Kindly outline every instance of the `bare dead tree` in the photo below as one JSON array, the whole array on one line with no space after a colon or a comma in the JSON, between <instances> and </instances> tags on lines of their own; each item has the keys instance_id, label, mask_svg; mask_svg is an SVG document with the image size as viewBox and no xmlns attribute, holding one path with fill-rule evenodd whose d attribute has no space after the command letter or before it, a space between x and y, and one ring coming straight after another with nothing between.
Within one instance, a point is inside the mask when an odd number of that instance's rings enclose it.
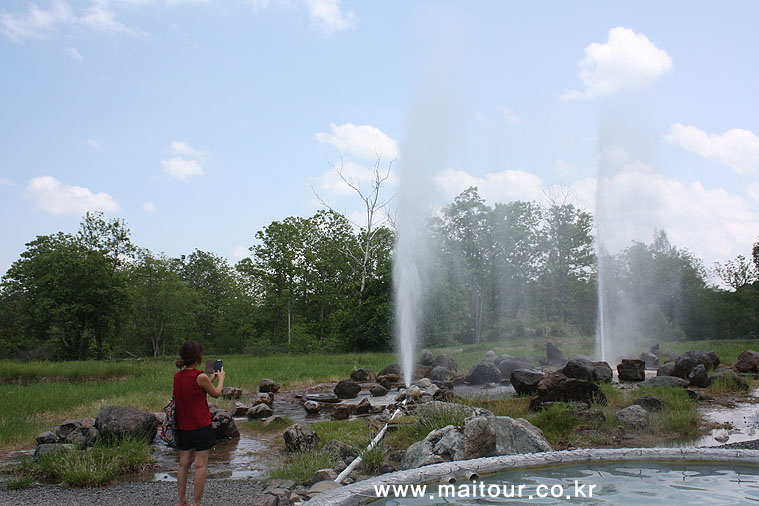
<instances>
[{"instance_id":1,"label":"bare dead tree","mask_svg":"<svg viewBox=\"0 0 759 506\"><path fill-rule=\"evenodd\" d=\"M394 226L386 210L393 198L382 199L381 194L382 187L389 179L394 159L389 162L385 168L382 167L382 154L378 152L373 166L371 179L368 184L363 186L358 178L352 178L346 175L344 161L341 156L339 164L329 163L342 181L358 195L363 204L365 222L359 223L347 217L348 221L361 230L365 230L365 234L360 238L358 255L346 247L342 251L359 266L361 273L359 300L362 301L369 270L379 246L376 240L376 234L387 224ZM341 214L337 211L324 199L318 193L311 184L312 190L317 199L323 206L336 213Z\"/></svg>"}]
</instances>

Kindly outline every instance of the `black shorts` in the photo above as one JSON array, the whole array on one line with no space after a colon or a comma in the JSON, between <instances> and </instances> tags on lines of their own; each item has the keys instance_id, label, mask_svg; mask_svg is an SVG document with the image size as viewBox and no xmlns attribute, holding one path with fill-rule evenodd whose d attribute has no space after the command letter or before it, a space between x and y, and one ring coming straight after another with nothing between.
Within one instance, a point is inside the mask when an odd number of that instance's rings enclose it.
<instances>
[{"instance_id":1,"label":"black shorts","mask_svg":"<svg viewBox=\"0 0 759 506\"><path fill-rule=\"evenodd\" d=\"M216 442L213 432L212 425L207 426L199 429L187 430L177 430L178 449L183 451L192 450L201 451L208 450L214 446L215 446Z\"/></svg>"}]
</instances>

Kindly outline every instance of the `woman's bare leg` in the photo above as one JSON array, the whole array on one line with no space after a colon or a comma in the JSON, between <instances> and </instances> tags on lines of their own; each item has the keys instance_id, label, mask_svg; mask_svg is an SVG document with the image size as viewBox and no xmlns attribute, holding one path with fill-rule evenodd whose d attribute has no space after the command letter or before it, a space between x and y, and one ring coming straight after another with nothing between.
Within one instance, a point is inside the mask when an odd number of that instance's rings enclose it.
<instances>
[{"instance_id":1,"label":"woman's bare leg","mask_svg":"<svg viewBox=\"0 0 759 506\"><path fill-rule=\"evenodd\" d=\"M194 476L194 485L193 506L200 506L201 504L203 494L206 480L207 468L207 464L209 456L209 450L195 452L195 459L194 463L195 467Z\"/></svg>"},{"instance_id":2,"label":"woman's bare leg","mask_svg":"<svg viewBox=\"0 0 759 506\"><path fill-rule=\"evenodd\" d=\"M177 475L178 495L178 506L188 506L191 504L187 501L186 494L186 488L188 477L189 469L192 464L195 453L195 449L190 449L192 450L180 451L179 468Z\"/></svg>"}]
</instances>

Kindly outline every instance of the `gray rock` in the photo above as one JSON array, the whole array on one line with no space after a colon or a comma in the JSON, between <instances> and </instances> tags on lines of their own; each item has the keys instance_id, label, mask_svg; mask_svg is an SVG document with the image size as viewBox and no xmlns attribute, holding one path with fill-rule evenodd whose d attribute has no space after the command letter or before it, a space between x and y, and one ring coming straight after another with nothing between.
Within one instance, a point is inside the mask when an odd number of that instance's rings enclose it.
<instances>
[{"instance_id":1,"label":"gray rock","mask_svg":"<svg viewBox=\"0 0 759 506\"><path fill-rule=\"evenodd\" d=\"M539 382L543 380L545 376L544 371L533 369L517 369L512 372L510 379L511 383L518 395L524 395L533 394L537 389Z\"/></svg>"},{"instance_id":2,"label":"gray rock","mask_svg":"<svg viewBox=\"0 0 759 506\"><path fill-rule=\"evenodd\" d=\"M154 439L160 424L156 416L151 413L134 408L119 406L109 406L102 409L96 418L95 427L99 432L101 437L107 441L117 441L125 437L132 437L143 438L150 443Z\"/></svg>"},{"instance_id":3,"label":"gray rock","mask_svg":"<svg viewBox=\"0 0 759 506\"><path fill-rule=\"evenodd\" d=\"M740 354L734 366L737 371L743 373L759 373L759 353L751 349L748 349Z\"/></svg>"},{"instance_id":4,"label":"gray rock","mask_svg":"<svg viewBox=\"0 0 759 506\"><path fill-rule=\"evenodd\" d=\"M428 388L432 385L432 381L430 379L426 378L419 379L421 380L416 381L415 385L419 387L420 389L424 389Z\"/></svg>"},{"instance_id":5,"label":"gray rock","mask_svg":"<svg viewBox=\"0 0 759 506\"><path fill-rule=\"evenodd\" d=\"M350 377L352 381L357 382L372 382L376 380L376 374L372 371L368 369L362 368L358 368L360 369L353 370Z\"/></svg>"},{"instance_id":6,"label":"gray rock","mask_svg":"<svg viewBox=\"0 0 759 506\"><path fill-rule=\"evenodd\" d=\"M574 378L589 381L593 381L593 367L592 362L582 359L570 359L562 370L562 373L569 378Z\"/></svg>"},{"instance_id":7,"label":"gray rock","mask_svg":"<svg viewBox=\"0 0 759 506\"><path fill-rule=\"evenodd\" d=\"M268 378L265 378L260 381L259 388L259 392L264 393L277 393L281 388L280 384L273 380Z\"/></svg>"},{"instance_id":8,"label":"gray rock","mask_svg":"<svg viewBox=\"0 0 759 506\"><path fill-rule=\"evenodd\" d=\"M44 444L56 444L59 439L56 434L51 431L46 431L39 434L36 439L36 443L39 445Z\"/></svg>"},{"instance_id":9,"label":"gray rock","mask_svg":"<svg viewBox=\"0 0 759 506\"><path fill-rule=\"evenodd\" d=\"M634 399L632 403L643 407L647 411L659 411L663 408L663 404L661 400L654 396L643 396Z\"/></svg>"},{"instance_id":10,"label":"gray rock","mask_svg":"<svg viewBox=\"0 0 759 506\"><path fill-rule=\"evenodd\" d=\"M373 407L368 398L364 398L355 406L355 412L358 414L365 414L371 411Z\"/></svg>"},{"instance_id":11,"label":"gray rock","mask_svg":"<svg viewBox=\"0 0 759 506\"><path fill-rule=\"evenodd\" d=\"M342 461L351 460L358 456L358 451L352 446L339 440L333 439L324 446L324 450L331 453Z\"/></svg>"},{"instance_id":12,"label":"gray rock","mask_svg":"<svg viewBox=\"0 0 759 506\"><path fill-rule=\"evenodd\" d=\"M699 388L705 388L709 383L709 378L705 368L703 364L699 363L691 372L688 376L689 385Z\"/></svg>"},{"instance_id":13,"label":"gray rock","mask_svg":"<svg viewBox=\"0 0 759 506\"><path fill-rule=\"evenodd\" d=\"M532 365L528 362L523 360L511 357L509 357L497 362L497 366L500 372L500 378L503 380L510 380L511 374L514 370L519 369L531 369Z\"/></svg>"},{"instance_id":14,"label":"gray rock","mask_svg":"<svg viewBox=\"0 0 759 506\"><path fill-rule=\"evenodd\" d=\"M592 381L599 382L611 382L613 377L613 373L611 368L607 362L603 361L592 362L593 371L592 376Z\"/></svg>"},{"instance_id":15,"label":"gray rock","mask_svg":"<svg viewBox=\"0 0 759 506\"><path fill-rule=\"evenodd\" d=\"M720 362L718 355L714 352L708 351L703 352L689 351L679 357L675 362L675 368L674 375L682 378L687 379L690 373L695 369L698 364L702 364L708 372L709 369L716 368Z\"/></svg>"},{"instance_id":16,"label":"gray rock","mask_svg":"<svg viewBox=\"0 0 759 506\"><path fill-rule=\"evenodd\" d=\"M95 422L96 422L95 418L87 417L89 418L84 418L79 421L81 425L81 427L95 427Z\"/></svg>"},{"instance_id":17,"label":"gray rock","mask_svg":"<svg viewBox=\"0 0 759 506\"><path fill-rule=\"evenodd\" d=\"M509 417L502 416L500 417L489 417L488 420L496 434L496 448L495 455L506 455L552 451L552 448L540 430L526 420L521 418L513 419Z\"/></svg>"},{"instance_id":18,"label":"gray rock","mask_svg":"<svg viewBox=\"0 0 759 506\"><path fill-rule=\"evenodd\" d=\"M328 468L326 469L321 469L316 471L313 475L311 479L312 483L317 483L321 481L330 480L334 481L338 475L333 469Z\"/></svg>"},{"instance_id":19,"label":"gray rock","mask_svg":"<svg viewBox=\"0 0 759 506\"><path fill-rule=\"evenodd\" d=\"M605 403L607 399L596 383L591 382L574 378L568 378L560 372L547 374L539 383L530 404L532 410L536 410L541 409L542 405L547 402L583 402L589 404L594 401Z\"/></svg>"},{"instance_id":20,"label":"gray rock","mask_svg":"<svg viewBox=\"0 0 759 506\"><path fill-rule=\"evenodd\" d=\"M370 388L370 394L375 397L380 397L388 394L388 389L381 385L377 384Z\"/></svg>"},{"instance_id":21,"label":"gray rock","mask_svg":"<svg viewBox=\"0 0 759 506\"><path fill-rule=\"evenodd\" d=\"M432 353L429 349L425 349L420 352L419 364L431 367L434 365L434 357Z\"/></svg>"},{"instance_id":22,"label":"gray rock","mask_svg":"<svg viewBox=\"0 0 759 506\"><path fill-rule=\"evenodd\" d=\"M352 407L347 405L341 404L342 405L337 405L331 415L331 418L335 420L345 420L349 418L353 411Z\"/></svg>"},{"instance_id":23,"label":"gray rock","mask_svg":"<svg viewBox=\"0 0 759 506\"><path fill-rule=\"evenodd\" d=\"M306 451L314 447L318 442L318 435L312 430L304 425L296 423L286 429L283 435L284 442L288 450L292 453Z\"/></svg>"},{"instance_id":24,"label":"gray rock","mask_svg":"<svg viewBox=\"0 0 759 506\"><path fill-rule=\"evenodd\" d=\"M54 428L53 430L60 441L61 440L65 439L68 434L81 427L82 425L78 420L72 419L67 419L62 423Z\"/></svg>"},{"instance_id":25,"label":"gray rock","mask_svg":"<svg viewBox=\"0 0 759 506\"><path fill-rule=\"evenodd\" d=\"M326 492L340 487L341 485L331 480L325 480L313 484L307 491L307 496L312 497L320 493Z\"/></svg>"},{"instance_id":26,"label":"gray rock","mask_svg":"<svg viewBox=\"0 0 759 506\"><path fill-rule=\"evenodd\" d=\"M653 353L649 352L642 352L639 358L640 360L644 361L646 368L652 368L658 366L658 360L657 356Z\"/></svg>"},{"instance_id":27,"label":"gray rock","mask_svg":"<svg viewBox=\"0 0 759 506\"><path fill-rule=\"evenodd\" d=\"M688 381L678 377L670 376L657 376L648 379L641 383L641 387L676 387L685 388L689 385Z\"/></svg>"},{"instance_id":28,"label":"gray rock","mask_svg":"<svg viewBox=\"0 0 759 506\"><path fill-rule=\"evenodd\" d=\"M452 377L452 373L446 368L442 366L435 366L430 372L429 377L434 381L448 381Z\"/></svg>"},{"instance_id":29,"label":"gray rock","mask_svg":"<svg viewBox=\"0 0 759 506\"><path fill-rule=\"evenodd\" d=\"M554 344L549 341L546 344L546 351L547 361L549 365L564 365L565 361L563 354L559 348Z\"/></svg>"},{"instance_id":30,"label":"gray rock","mask_svg":"<svg viewBox=\"0 0 759 506\"><path fill-rule=\"evenodd\" d=\"M232 400L236 399L240 399L243 392L242 389L234 387L224 387L222 390L222 396L224 399L228 399Z\"/></svg>"},{"instance_id":31,"label":"gray rock","mask_svg":"<svg viewBox=\"0 0 759 506\"><path fill-rule=\"evenodd\" d=\"M498 357L496 353L494 351L490 350L488 352L487 351L483 360L488 361L494 362L496 361Z\"/></svg>"},{"instance_id":32,"label":"gray rock","mask_svg":"<svg viewBox=\"0 0 759 506\"><path fill-rule=\"evenodd\" d=\"M647 427L649 424L649 414L642 406L635 404L617 411L616 415L619 421L626 426L636 429L641 429Z\"/></svg>"},{"instance_id":33,"label":"gray rock","mask_svg":"<svg viewBox=\"0 0 759 506\"><path fill-rule=\"evenodd\" d=\"M342 380L334 387L334 392L338 398L343 399L348 399L355 398L361 390L361 386L352 381L348 380Z\"/></svg>"},{"instance_id":34,"label":"gray rock","mask_svg":"<svg viewBox=\"0 0 759 506\"><path fill-rule=\"evenodd\" d=\"M75 445L80 448L83 449L93 445L97 440L99 436L98 430L94 427L79 427L64 437L63 441L66 443Z\"/></svg>"},{"instance_id":35,"label":"gray rock","mask_svg":"<svg viewBox=\"0 0 759 506\"><path fill-rule=\"evenodd\" d=\"M377 374L378 380L380 376L396 375L400 378L401 372L401 367L397 364L390 364Z\"/></svg>"},{"instance_id":36,"label":"gray rock","mask_svg":"<svg viewBox=\"0 0 759 506\"><path fill-rule=\"evenodd\" d=\"M501 378L501 373L497 366L492 362L483 360L474 365L465 378L466 382L473 385L480 385L492 382L499 382Z\"/></svg>"},{"instance_id":37,"label":"gray rock","mask_svg":"<svg viewBox=\"0 0 759 506\"><path fill-rule=\"evenodd\" d=\"M248 410L247 415L248 419L252 420L257 419L267 418L273 415L273 410L266 404L257 404Z\"/></svg>"},{"instance_id":38,"label":"gray rock","mask_svg":"<svg viewBox=\"0 0 759 506\"><path fill-rule=\"evenodd\" d=\"M450 357L446 354L440 354L435 359L432 366L440 366L444 367L450 371L454 372L458 370L458 365L455 360Z\"/></svg>"},{"instance_id":39,"label":"gray rock","mask_svg":"<svg viewBox=\"0 0 759 506\"><path fill-rule=\"evenodd\" d=\"M307 400L326 403L339 403L340 399L335 394L331 392L326 392L328 393L323 393L307 394L303 397Z\"/></svg>"},{"instance_id":40,"label":"gray rock","mask_svg":"<svg viewBox=\"0 0 759 506\"><path fill-rule=\"evenodd\" d=\"M665 350L658 353L657 354L658 359L660 364L663 364L671 362L675 362L680 355L680 354L670 350Z\"/></svg>"},{"instance_id":41,"label":"gray rock","mask_svg":"<svg viewBox=\"0 0 759 506\"><path fill-rule=\"evenodd\" d=\"M320 406L318 402L309 400L304 403L304 408L307 414L318 414L320 410Z\"/></svg>"},{"instance_id":42,"label":"gray rock","mask_svg":"<svg viewBox=\"0 0 759 506\"><path fill-rule=\"evenodd\" d=\"M33 458L35 461L39 460L42 456L59 452L75 450L79 448L73 444L46 444L37 445Z\"/></svg>"},{"instance_id":43,"label":"gray rock","mask_svg":"<svg viewBox=\"0 0 759 506\"><path fill-rule=\"evenodd\" d=\"M285 418L276 414L265 419L263 419L262 425L263 427L267 427L285 422Z\"/></svg>"},{"instance_id":44,"label":"gray rock","mask_svg":"<svg viewBox=\"0 0 759 506\"><path fill-rule=\"evenodd\" d=\"M239 438L240 434L235 422L234 423L232 412L222 409L212 407L210 410L212 418L212 427L214 436L218 441Z\"/></svg>"},{"instance_id":45,"label":"gray rock","mask_svg":"<svg viewBox=\"0 0 759 506\"><path fill-rule=\"evenodd\" d=\"M670 361L659 366L657 372L657 376L675 376L675 361Z\"/></svg>"},{"instance_id":46,"label":"gray rock","mask_svg":"<svg viewBox=\"0 0 759 506\"><path fill-rule=\"evenodd\" d=\"M250 407L240 402L235 402L232 412L233 417L243 417L247 416L247 413Z\"/></svg>"},{"instance_id":47,"label":"gray rock","mask_svg":"<svg viewBox=\"0 0 759 506\"><path fill-rule=\"evenodd\" d=\"M713 384L720 381L726 381L733 382L741 390L748 390L749 386L745 380L740 376L734 372L728 369L720 368L716 373L709 378L709 385Z\"/></svg>"},{"instance_id":48,"label":"gray rock","mask_svg":"<svg viewBox=\"0 0 759 506\"><path fill-rule=\"evenodd\" d=\"M623 359L617 367L618 373L618 377L620 381L645 381L645 364L642 360L632 359Z\"/></svg>"},{"instance_id":49,"label":"gray rock","mask_svg":"<svg viewBox=\"0 0 759 506\"><path fill-rule=\"evenodd\" d=\"M259 392L253 396L253 406L261 404L266 404L268 407L273 409L274 400L274 396L272 393L264 392Z\"/></svg>"}]
</instances>

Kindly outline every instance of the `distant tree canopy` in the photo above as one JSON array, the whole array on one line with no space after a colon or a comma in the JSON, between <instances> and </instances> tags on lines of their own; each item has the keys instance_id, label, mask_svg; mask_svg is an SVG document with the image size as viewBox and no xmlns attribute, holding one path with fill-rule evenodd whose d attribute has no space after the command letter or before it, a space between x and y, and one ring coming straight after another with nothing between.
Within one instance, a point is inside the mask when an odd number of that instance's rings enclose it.
<instances>
[{"instance_id":1,"label":"distant tree canopy","mask_svg":"<svg viewBox=\"0 0 759 506\"><path fill-rule=\"evenodd\" d=\"M256 233L250 256L233 265L213 253L197 250L173 259L133 245L129 230L121 220L106 220L101 213L86 213L77 232L37 236L3 276L0 286L0 352L5 357L71 359L172 355L185 338L201 340L207 353L243 353L389 350L392 346L393 295L391 262L395 236L390 228L357 229L342 214L323 210L308 218L292 217L273 222ZM428 223L433 248L420 338L427 346L472 343L496 339L589 335L596 333L599 283L591 214L565 201L499 203L488 207L475 188L468 188ZM673 339L729 338L755 336L759 331L759 246L754 245L749 262L744 256L715 265L713 272L730 290L710 286L706 269L690 253L671 245L663 231L657 232L651 244L635 242L619 254L602 256L602 281L609 327L633 343Z\"/></svg>"}]
</instances>

